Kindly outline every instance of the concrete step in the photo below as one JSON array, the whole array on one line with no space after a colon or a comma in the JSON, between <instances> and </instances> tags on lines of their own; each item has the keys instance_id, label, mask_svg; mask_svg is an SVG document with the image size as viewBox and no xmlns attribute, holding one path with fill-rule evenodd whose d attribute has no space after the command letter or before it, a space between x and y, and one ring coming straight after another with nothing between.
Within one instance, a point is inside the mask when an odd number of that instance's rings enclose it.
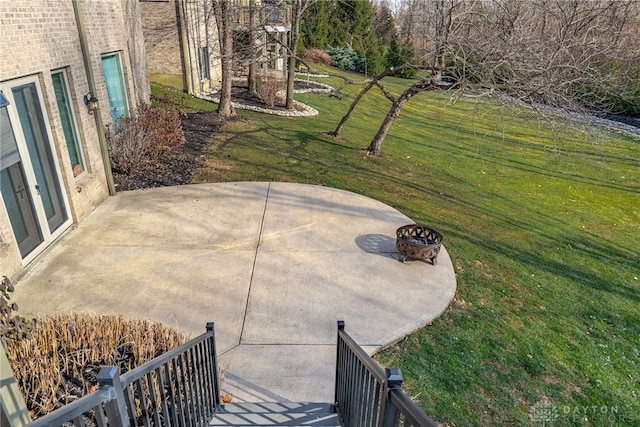
<instances>
[{"instance_id":1,"label":"concrete step","mask_svg":"<svg viewBox=\"0 0 640 427\"><path fill-rule=\"evenodd\" d=\"M333 411L333 405L326 403L293 403L262 402L258 403L232 403L224 405L224 412L216 415L211 421L209 425L214 426L295 426L336 427L341 426L338 416Z\"/></svg>"}]
</instances>

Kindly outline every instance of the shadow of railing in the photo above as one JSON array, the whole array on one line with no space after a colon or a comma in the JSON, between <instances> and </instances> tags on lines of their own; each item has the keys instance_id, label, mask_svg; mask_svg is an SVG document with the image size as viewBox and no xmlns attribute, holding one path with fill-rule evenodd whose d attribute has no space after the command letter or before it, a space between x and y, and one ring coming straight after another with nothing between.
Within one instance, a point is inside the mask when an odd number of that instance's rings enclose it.
<instances>
[{"instance_id":1,"label":"shadow of railing","mask_svg":"<svg viewBox=\"0 0 640 427\"><path fill-rule=\"evenodd\" d=\"M260 402L262 403L235 403L225 405L225 412L217 415L210 423L211 426L276 426L280 427L289 426L340 426L339 421L332 405L327 403Z\"/></svg>"}]
</instances>

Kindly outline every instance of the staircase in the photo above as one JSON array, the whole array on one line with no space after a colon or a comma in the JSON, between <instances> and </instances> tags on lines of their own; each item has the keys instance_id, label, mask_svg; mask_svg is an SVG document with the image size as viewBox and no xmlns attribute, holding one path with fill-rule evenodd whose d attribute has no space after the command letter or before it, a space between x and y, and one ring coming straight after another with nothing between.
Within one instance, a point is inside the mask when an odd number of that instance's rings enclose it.
<instances>
[{"instance_id":1,"label":"staircase","mask_svg":"<svg viewBox=\"0 0 640 427\"><path fill-rule=\"evenodd\" d=\"M396 427L403 426L438 427L401 389L402 375L398 368L383 369L345 332L343 321L338 321L335 397L335 404L323 403L241 403L221 404L213 322L208 323L204 334L179 347L121 375L117 366L103 367L97 376L99 389L32 422L28 427L54 427L67 425L70 421L79 426L92 425L119 427L135 425L147 427L164 426L172 427L195 426L305 426L332 427L369 426Z\"/></svg>"},{"instance_id":2,"label":"staircase","mask_svg":"<svg viewBox=\"0 0 640 427\"><path fill-rule=\"evenodd\" d=\"M336 427L341 426L338 416L333 409L333 405L325 403L266 403L239 403L225 404L223 412L216 414L209 424L211 426L310 426Z\"/></svg>"}]
</instances>

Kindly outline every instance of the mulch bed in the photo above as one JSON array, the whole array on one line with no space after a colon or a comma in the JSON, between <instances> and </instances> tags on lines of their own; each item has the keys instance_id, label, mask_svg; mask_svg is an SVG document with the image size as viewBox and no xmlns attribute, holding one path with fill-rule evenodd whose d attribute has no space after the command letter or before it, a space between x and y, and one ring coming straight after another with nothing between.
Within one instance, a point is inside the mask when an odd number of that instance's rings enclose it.
<instances>
[{"instance_id":1,"label":"mulch bed","mask_svg":"<svg viewBox=\"0 0 640 427\"><path fill-rule=\"evenodd\" d=\"M182 117L182 126L185 133L185 143L170 150L161 152L157 158L137 170L135 174L129 175L122 174L114 171L114 179L117 191L121 191L188 184L192 181L194 171L206 165L205 153L209 142L214 133L218 131L222 125L222 121L216 112L200 112L196 113L189 113Z\"/></svg>"},{"instance_id":2,"label":"mulch bed","mask_svg":"<svg viewBox=\"0 0 640 427\"><path fill-rule=\"evenodd\" d=\"M117 191L123 191L147 188L182 185L190 183L193 178L194 171L206 165L206 152L209 142L214 134L223 126L224 122L216 112L199 112L186 114L182 118L182 126L185 133L186 143L161 153L158 157L137 170L135 174L127 175L114 171L114 179ZM248 94L246 86L234 85L232 92L232 101L244 104L266 108L265 104L257 96ZM313 82L296 81L296 89L314 88ZM284 109L284 105L277 104L274 109Z\"/></svg>"}]
</instances>

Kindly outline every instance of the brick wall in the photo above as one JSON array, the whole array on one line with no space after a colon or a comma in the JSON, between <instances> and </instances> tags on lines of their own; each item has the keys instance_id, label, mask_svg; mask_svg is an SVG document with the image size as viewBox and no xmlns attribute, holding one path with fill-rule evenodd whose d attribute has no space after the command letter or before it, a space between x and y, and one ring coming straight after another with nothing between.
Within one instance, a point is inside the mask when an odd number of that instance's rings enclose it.
<instances>
[{"instance_id":1,"label":"brick wall","mask_svg":"<svg viewBox=\"0 0 640 427\"><path fill-rule=\"evenodd\" d=\"M215 20L211 10L212 6L211 1L197 0L186 2L179 4L179 0L168 0L166 1L141 1L139 5L142 17L147 56L149 76L153 82L164 84L187 91L192 86L192 92L199 92L219 83L221 77L217 28ZM210 79L201 80L198 68L198 55L201 47L208 47L210 54Z\"/></svg>"},{"instance_id":2,"label":"brick wall","mask_svg":"<svg viewBox=\"0 0 640 427\"><path fill-rule=\"evenodd\" d=\"M124 25L127 34L126 34L129 59L132 75L132 80L138 104L149 102L150 96L150 91L146 53L143 29L143 23L138 1L126 0L122 0L123 7Z\"/></svg>"},{"instance_id":3,"label":"brick wall","mask_svg":"<svg viewBox=\"0 0 640 427\"><path fill-rule=\"evenodd\" d=\"M102 55L119 52L124 75L130 110L133 111L140 104L149 101L150 94L141 17L138 12L138 2L133 0L81 0L80 4L85 22L94 74L96 78L97 90L96 95L103 105L101 109L103 121L107 124L111 123L111 119L108 109L106 86L101 64ZM132 25L137 28L128 28Z\"/></svg>"},{"instance_id":4,"label":"brick wall","mask_svg":"<svg viewBox=\"0 0 640 427\"><path fill-rule=\"evenodd\" d=\"M36 76L44 99L44 108L62 176L62 183L67 196L74 222L79 222L98 206L108 194L97 129L94 117L88 114L82 98L89 90L72 0L1 0L0 8L0 82L8 82L14 79L29 76ZM100 101L103 120L107 123L111 121L101 61L101 54L120 52L131 109L149 100L149 86L141 21L137 0L81 0L80 3L88 34L92 66L97 86L96 95ZM76 178L73 173L57 107L51 72L60 69L66 70L72 106L76 119L81 147L85 157L87 173ZM18 252L4 204L0 202L0 275L8 275L14 280L23 273L22 262Z\"/></svg>"},{"instance_id":5,"label":"brick wall","mask_svg":"<svg viewBox=\"0 0 640 427\"><path fill-rule=\"evenodd\" d=\"M139 4L142 17L147 55L149 74L162 74L183 76L183 69L179 30L177 17L178 11L178 7L176 1L156 2L150 2L144 1Z\"/></svg>"}]
</instances>

